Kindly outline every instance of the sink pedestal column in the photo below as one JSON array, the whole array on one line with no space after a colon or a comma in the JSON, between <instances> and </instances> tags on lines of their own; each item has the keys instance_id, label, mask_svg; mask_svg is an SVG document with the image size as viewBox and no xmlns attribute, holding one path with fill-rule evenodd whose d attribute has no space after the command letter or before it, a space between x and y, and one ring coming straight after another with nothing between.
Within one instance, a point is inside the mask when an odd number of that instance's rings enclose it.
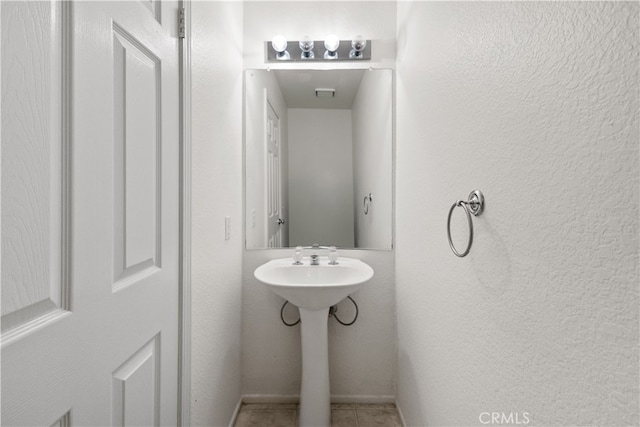
<instances>
[{"instance_id":1,"label":"sink pedestal column","mask_svg":"<svg viewBox=\"0 0 640 427\"><path fill-rule=\"evenodd\" d=\"M299 308L301 323L302 361L302 380L300 398L300 427L329 427L331 415L330 404L329 366L328 355L328 315L329 309L311 310Z\"/></svg>"}]
</instances>

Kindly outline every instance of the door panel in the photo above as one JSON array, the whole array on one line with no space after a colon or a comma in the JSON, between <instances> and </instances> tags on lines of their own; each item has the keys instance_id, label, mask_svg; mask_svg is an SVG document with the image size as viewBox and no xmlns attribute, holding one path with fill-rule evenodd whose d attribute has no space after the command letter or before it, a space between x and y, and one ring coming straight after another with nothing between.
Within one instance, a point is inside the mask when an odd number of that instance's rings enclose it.
<instances>
[{"instance_id":1,"label":"door panel","mask_svg":"<svg viewBox=\"0 0 640 427\"><path fill-rule=\"evenodd\" d=\"M160 267L160 244L161 239L159 202L161 194L160 179L161 173L160 154L162 135L158 126L161 113L160 102L162 98L160 80L161 61L146 47L123 29L114 23L113 27L114 59L114 137L115 150L114 169L115 237L116 241L114 254L116 279L114 291L130 283L132 276L150 275Z\"/></svg>"},{"instance_id":2,"label":"door panel","mask_svg":"<svg viewBox=\"0 0 640 427\"><path fill-rule=\"evenodd\" d=\"M113 411L112 426L149 426L158 425L160 412L159 399L160 374L158 357L160 346L159 336L155 336L113 373L113 395L112 399Z\"/></svg>"},{"instance_id":3,"label":"door panel","mask_svg":"<svg viewBox=\"0 0 640 427\"><path fill-rule=\"evenodd\" d=\"M177 2L89 2L2 2L2 287L2 424L35 426L177 425L179 192L178 75Z\"/></svg>"},{"instance_id":4,"label":"door panel","mask_svg":"<svg viewBox=\"0 0 640 427\"><path fill-rule=\"evenodd\" d=\"M2 160L2 346L68 314L69 307L70 283L68 276L68 240L63 238L63 225L66 231L68 217L67 188L69 141L66 131L68 85L63 85L62 72L69 69L67 40L63 36L70 26L68 9L61 4L42 2L17 3L6 2L2 4Z\"/></svg>"}]
</instances>

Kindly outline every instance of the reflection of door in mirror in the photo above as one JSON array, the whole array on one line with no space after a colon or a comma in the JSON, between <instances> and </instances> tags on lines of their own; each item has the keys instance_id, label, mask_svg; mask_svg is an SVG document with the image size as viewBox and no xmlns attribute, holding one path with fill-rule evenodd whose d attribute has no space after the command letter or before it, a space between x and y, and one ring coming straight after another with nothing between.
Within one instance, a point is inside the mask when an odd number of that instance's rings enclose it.
<instances>
[{"instance_id":1,"label":"reflection of door in mirror","mask_svg":"<svg viewBox=\"0 0 640 427\"><path fill-rule=\"evenodd\" d=\"M287 109L274 75L270 72L258 73L251 71L247 74L247 92L245 110L246 129L245 138L245 167L246 173L245 226L247 247L254 248L281 247L289 244L288 181L288 162Z\"/></svg>"},{"instance_id":2,"label":"reflection of door in mirror","mask_svg":"<svg viewBox=\"0 0 640 427\"><path fill-rule=\"evenodd\" d=\"M265 103L266 119L265 134L266 148L267 192L266 190L267 200L267 237L268 247L273 248L281 247L286 244L283 240L283 228L286 222L283 217L282 194L282 177L280 131L280 120L272 105L267 98Z\"/></svg>"}]
</instances>

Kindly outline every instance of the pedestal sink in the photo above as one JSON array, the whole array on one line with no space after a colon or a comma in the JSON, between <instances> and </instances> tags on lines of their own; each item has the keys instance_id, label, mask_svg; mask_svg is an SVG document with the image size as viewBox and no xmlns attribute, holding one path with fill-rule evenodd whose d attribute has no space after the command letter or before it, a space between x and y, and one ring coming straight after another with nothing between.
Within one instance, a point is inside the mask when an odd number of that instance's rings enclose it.
<instances>
[{"instance_id":1,"label":"pedestal sink","mask_svg":"<svg viewBox=\"0 0 640 427\"><path fill-rule=\"evenodd\" d=\"M255 270L254 276L277 294L299 308L301 320L302 364L302 379L300 397L300 426L326 427L330 426L330 397L327 324L329 308L339 302L358 289L373 276L373 269L362 261L351 258L340 258L337 265L329 265L329 257L320 257L320 265L310 265L309 259L305 258L302 265L294 265L291 258L276 259L263 264Z\"/></svg>"}]
</instances>

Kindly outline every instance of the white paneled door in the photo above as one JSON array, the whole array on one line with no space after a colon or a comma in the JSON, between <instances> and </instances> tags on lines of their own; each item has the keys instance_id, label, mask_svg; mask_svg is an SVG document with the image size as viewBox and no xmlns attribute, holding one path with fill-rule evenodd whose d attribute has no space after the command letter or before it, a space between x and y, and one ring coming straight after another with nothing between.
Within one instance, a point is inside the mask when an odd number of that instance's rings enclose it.
<instances>
[{"instance_id":1,"label":"white paneled door","mask_svg":"<svg viewBox=\"0 0 640 427\"><path fill-rule=\"evenodd\" d=\"M267 197L266 203L267 207L267 237L268 247L282 247L282 240L284 221L283 214L282 201L281 140L280 119L268 98L265 95L265 126L266 166L267 176L266 185L267 189L266 193Z\"/></svg>"},{"instance_id":2,"label":"white paneled door","mask_svg":"<svg viewBox=\"0 0 640 427\"><path fill-rule=\"evenodd\" d=\"M177 20L177 2L141 1L75 2L62 1L2 2L2 236L2 314L1 405L3 426L138 426L177 425L178 380L179 200L179 94Z\"/></svg>"}]
</instances>

